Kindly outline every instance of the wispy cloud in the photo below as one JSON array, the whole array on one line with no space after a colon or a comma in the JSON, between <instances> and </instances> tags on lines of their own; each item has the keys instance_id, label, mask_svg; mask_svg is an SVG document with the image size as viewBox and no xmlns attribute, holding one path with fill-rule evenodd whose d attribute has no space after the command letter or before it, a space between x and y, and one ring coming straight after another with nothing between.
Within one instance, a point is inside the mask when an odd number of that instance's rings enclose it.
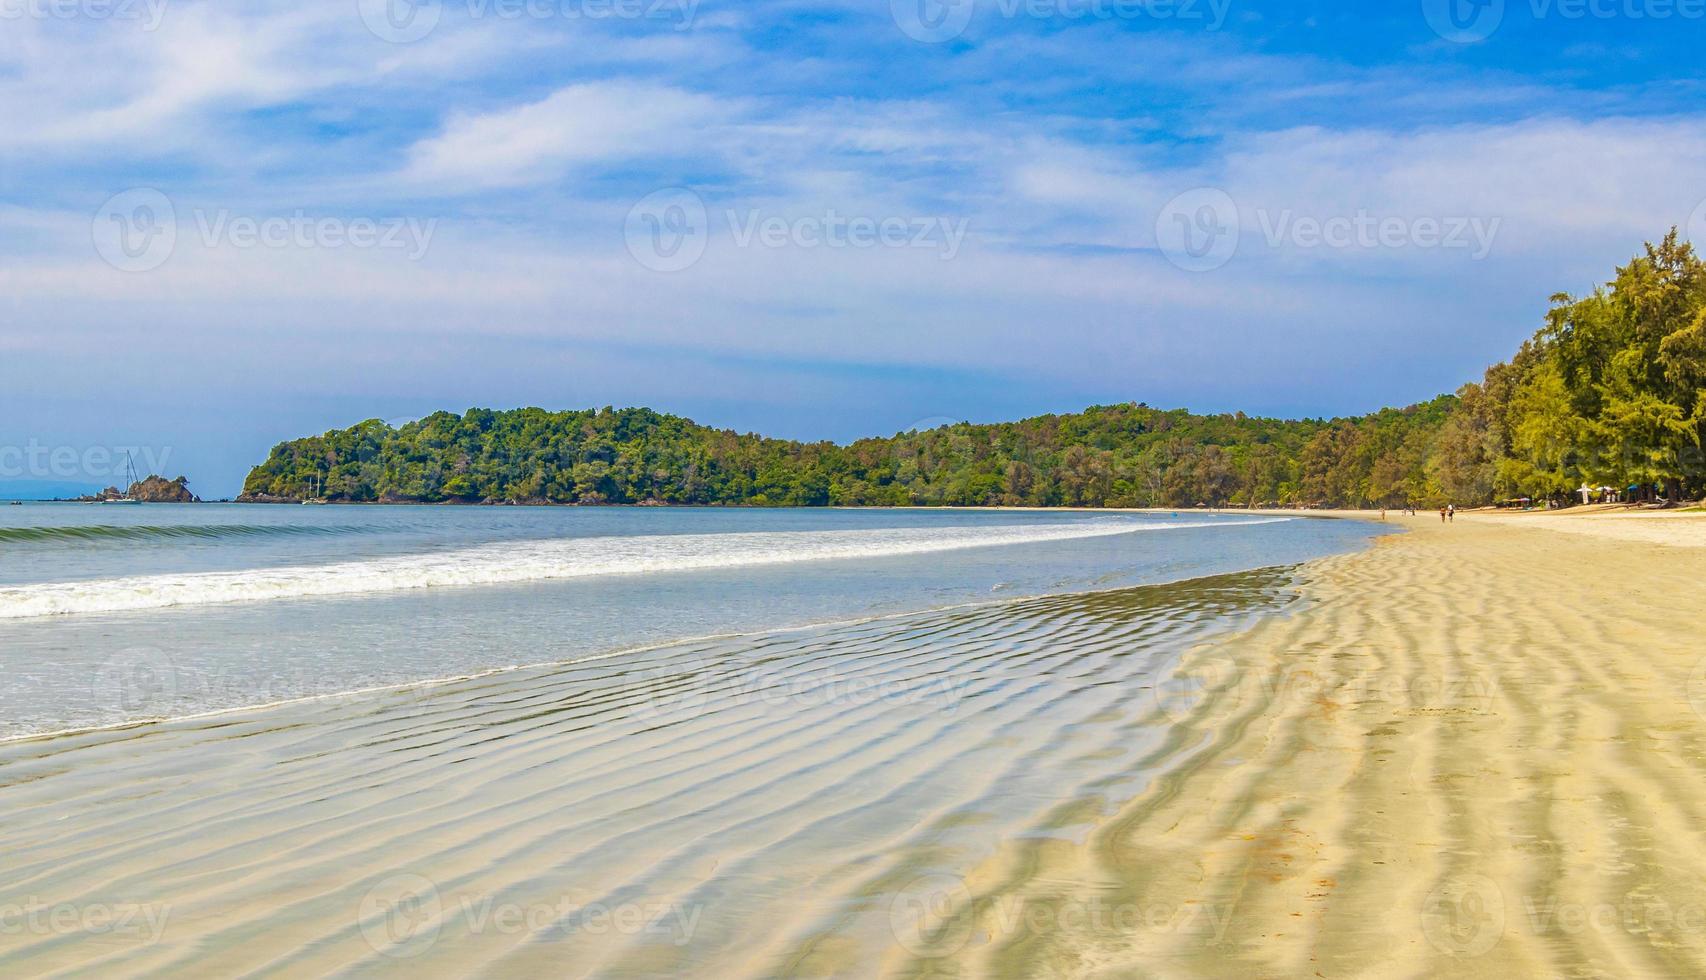
<instances>
[{"instance_id":1,"label":"wispy cloud","mask_svg":"<svg viewBox=\"0 0 1706 980\"><path fill-rule=\"evenodd\" d=\"M717 141L716 130L738 116L739 107L719 99L671 87L627 81L602 81L569 85L536 102L479 113L457 113L448 118L441 133L411 145L401 179L445 194L541 182L561 177L568 167L586 168L663 155L681 157L703 154Z\"/></svg>"}]
</instances>

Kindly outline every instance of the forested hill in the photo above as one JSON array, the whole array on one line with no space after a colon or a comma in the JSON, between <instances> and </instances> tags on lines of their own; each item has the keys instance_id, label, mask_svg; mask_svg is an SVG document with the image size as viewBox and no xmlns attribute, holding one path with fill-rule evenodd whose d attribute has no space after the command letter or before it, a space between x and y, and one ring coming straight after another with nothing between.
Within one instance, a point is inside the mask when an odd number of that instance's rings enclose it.
<instances>
[{"instance_id":1,"label":"forested hill","mask_svg":"<svg viewBox=\"0 0 1706 980\"><path fill-rule=\"evenodd\" d=\"M1288 421L1117 405L998 424L961 424L840 445L780 440L710 428L643 408L552 412L535 408L436 414L394 429L377 420L280 445L245 480L244 499L302 499L314 494L345 501L802 505L887 505L1188 506L1478 504L1503 496L1562 497L1581 484L1654 484L1673 497L1706 491L1700 441L1706 422L1706 268L1674 232L1620 269L1609 286L1584 299L1557 296L1542 328L1511 362L1490 368L1484 381L1420 405L1348 419Z\"/></svg>"},{"instance_id":2,"label":"forested hill","mask_svg":"<svg viewBox=\"0 0 1706 980\"><path fill-rule=\"evenodd\" d=\"M1400 462L1431 440L1456 403L1450 396L1413 409L1339 423L1195 415L1134 405L1095 407L1081 413L986 425L962 424L842 445L799 443L717 430L645 409L549 412L536 408L437 414L395 429L376 421L281 445L246 479L245 496L303 497L320 484L330 499L361 501L443 501L801 505L902 505L1179 506L1337 500L1424 492L1425 476ZM1370 483L1415 478L1414 488Z\"/></svg>"}]
</instances>

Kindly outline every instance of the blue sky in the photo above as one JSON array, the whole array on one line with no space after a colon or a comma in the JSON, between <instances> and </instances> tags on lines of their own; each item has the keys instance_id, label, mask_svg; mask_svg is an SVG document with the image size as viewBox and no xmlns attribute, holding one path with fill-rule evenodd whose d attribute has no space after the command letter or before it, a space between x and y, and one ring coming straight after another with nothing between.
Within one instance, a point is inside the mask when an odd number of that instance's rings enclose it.
<instances>
[{"instance_id":1,"label":"blue sky","mask_svg":"<svg viewBox=\"0 0 1706 980\"><path fill-rule=\"evenodd\" d=\"M885 0L836 2L644 0L354 0L295 5L129 0L0 0L0 479L87 477L92 449L138 447L208 497L229 495L275 441L369 418L406 419L443 407L647 405L721 426L838 441L946 418L990 421L1115 401L1287 415L1352 414L1453 390L1532 333L1554 291L1584 292L1672 223L1706 234L1706 112L1697 60L1706 36L1706 0L1448 0L1383 5L1179 0Z\"/></svg>"}]
</instances>

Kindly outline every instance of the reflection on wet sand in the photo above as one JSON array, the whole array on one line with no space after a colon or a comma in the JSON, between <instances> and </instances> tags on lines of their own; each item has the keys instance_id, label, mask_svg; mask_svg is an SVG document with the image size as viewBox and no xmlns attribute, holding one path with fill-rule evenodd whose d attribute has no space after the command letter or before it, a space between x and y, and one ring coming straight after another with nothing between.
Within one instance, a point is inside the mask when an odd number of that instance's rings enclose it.
<instances>
[{"instance_id":1,"label":"reflection on wet sand","mask_svg":"<svg viewBox=\"0 0 1706 980\"><path fill-rule=\"evenodd\" d=\"M1288 572L1270 570L1161 586L970 607L834 626L692 642L613 658L501 674L435 687L318 701L218 717L0 745L0 813L8 856L0 903L17 913L0 933L0 968L13 975L75 968L106 975L158 972L324 974L339 971L500 975L820 975L929 966L974 875L1015 839L1069 847L1208 739L1200 727L1178 724L1217 682L1199 656L1187 682L1172 675L1183 653L1297 601Z\"/></svg>"}]
</instances>

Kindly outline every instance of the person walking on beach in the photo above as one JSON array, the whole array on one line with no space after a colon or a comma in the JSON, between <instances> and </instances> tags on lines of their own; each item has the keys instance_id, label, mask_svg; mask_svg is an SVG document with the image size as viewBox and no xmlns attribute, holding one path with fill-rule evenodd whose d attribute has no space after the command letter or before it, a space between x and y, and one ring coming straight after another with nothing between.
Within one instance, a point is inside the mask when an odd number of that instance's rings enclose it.
<instances>
[{"instance_id":1,"label":"person walking on beach","mask_svg":"<svg viewBox=\"0 0 1706 980\"><path fill-rule=\"evenodd\" d=\"M1454 522L1455 514L1455 503L1448 504L1447 511L1448 521Z\"/></svg>"},{"instance_id":2,"label":"person walking on beach","mask_svg":"<svg viewBox=\"0 0 1706 980\"><path fill-rule=\"evenodd\" d=\"M1440 509L1440 518L1443 524L1447 522L1447 508L1443 506Z\"/></svg>"}]
</instances>

